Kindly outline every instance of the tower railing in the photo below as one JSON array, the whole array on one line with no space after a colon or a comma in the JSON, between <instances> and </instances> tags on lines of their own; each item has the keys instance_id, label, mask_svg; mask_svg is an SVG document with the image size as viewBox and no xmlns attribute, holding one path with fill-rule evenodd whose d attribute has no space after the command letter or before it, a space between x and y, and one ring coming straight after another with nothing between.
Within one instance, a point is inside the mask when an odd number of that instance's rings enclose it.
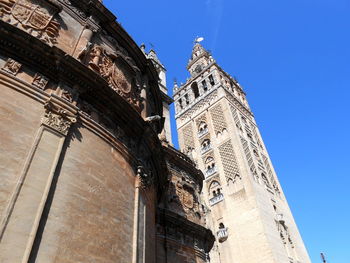
<instances>
[{"instance_id":1,"label":"tower railing","mask_svg":"<svg viewBox=\"0 0 350 263\"><path fill-rule=\"evenodd\" d=\"M209 204L212 206L224 200L224 195L221 193L215 196L209 200Z\"/></svg>"},{"instance_id":2,"label":"tower railing","mask_svg":"<svg viewBox=\"0 0 350 263\"><path fill-rule=\"evenodd\" d=\"M214 167L212 167L206 170L206 177L208 177L212 175L217 172L217 169L215 165Z\"/></svg>"},{"instance_id":3,"label":"tower railing","mask_svg":"<svg viewBox=\"0 0 350 263\"><path fill-rule=\"evenodd\" d=\"M204 129L198 132L198 138L199 138L203 136L209 132L208 128L204 128Z\"/></svg>"},{"instance_id":4,"label":"tower railing","mask_svg":"<svg viewBox=\"0 0 350 263\"><path fill-rule=\"evenodd\" d=\"M228 228L219 228L219 230L217 232L218 240L219 242L223 242L227 240L228 236Z\"/></svg>"},{"instance_id":5,"label":"tower railing","mask_svg":"<svg viewBox=\"0 0 350 263\"><path fill-rule=\"evenodd\" d=\"M207 145L203 147L202 146L201 153L202 154L203 154L210 150L211 148L212 150L212 148L211 144L209 144Z\"/></svg>"}]
</instances>

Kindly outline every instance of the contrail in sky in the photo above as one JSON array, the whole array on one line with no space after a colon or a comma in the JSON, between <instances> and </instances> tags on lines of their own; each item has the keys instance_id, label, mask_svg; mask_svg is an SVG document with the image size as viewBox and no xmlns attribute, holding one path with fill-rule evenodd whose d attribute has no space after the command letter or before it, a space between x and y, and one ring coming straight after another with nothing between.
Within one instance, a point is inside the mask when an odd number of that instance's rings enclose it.
<instances>
[{"instance_id":1,"label":"contrail in sky","mask_svg":"<svg viewBox=\"0 0 350 263\"><path fill-rule=\"evenodd\" d=\"M207 11L210 15L212 21L213 39L211 47L214 50L216 47L217 39L220 31L222 18L224 7L224 0L206 0L205 4L206 6Z\"/></svg>"}]
</instances>

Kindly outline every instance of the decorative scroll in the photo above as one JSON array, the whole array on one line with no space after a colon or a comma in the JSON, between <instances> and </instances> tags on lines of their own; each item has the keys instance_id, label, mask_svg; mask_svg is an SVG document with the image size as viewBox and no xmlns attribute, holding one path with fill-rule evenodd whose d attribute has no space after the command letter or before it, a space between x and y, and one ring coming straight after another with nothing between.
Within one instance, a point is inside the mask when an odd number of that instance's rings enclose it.
<instances>
[{"instance_id":1,"label":"decorative scroll","mask_svg":"<svg viewBox=\"0 0 350 263\"><path fill-rule=\"evenodd\" d=\"M48 44L52 45L57 42L57 38L59 34L60 25L54 18L58 11L58 8L42 0L0 0L0 16L2 20L13 25L18 27L26 32Z\"/></svg>"}]
</instances>

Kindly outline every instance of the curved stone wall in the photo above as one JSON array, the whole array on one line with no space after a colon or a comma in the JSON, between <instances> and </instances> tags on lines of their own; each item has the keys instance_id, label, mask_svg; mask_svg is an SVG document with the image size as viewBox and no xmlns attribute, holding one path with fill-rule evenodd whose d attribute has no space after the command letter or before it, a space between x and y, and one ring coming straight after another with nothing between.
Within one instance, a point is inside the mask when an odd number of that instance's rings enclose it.
<instances>
[{"instance_id":1,"label":"curved stone wall","mask_svg":"<svg viewBox=\"0 0 350 263\"><path fill-rule=\"evenodd\" d=\"M157 196L161 194L166 172L165 162L161 157L161 146L157 136L163 128L161 96L158 85L158 77L153 65L99 1L82 1L0 0L0 182L0 262L155 262L155 223Z\"/></svg>"}]
</instances>

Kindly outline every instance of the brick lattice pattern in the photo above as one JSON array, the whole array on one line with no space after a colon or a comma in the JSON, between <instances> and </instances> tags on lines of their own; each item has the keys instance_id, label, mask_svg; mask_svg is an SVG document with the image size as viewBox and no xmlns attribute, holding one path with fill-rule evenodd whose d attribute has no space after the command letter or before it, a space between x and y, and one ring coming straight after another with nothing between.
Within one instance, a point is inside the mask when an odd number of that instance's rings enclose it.
<instances>
[{"instance_id":1,"label":"brick lattice pattern","mask_svg":"<svg viewBox=\"0 0 350 263\"><path fill-rule=\"evenodd\" d=\"M231 140L229 140L224 143L218 147L223 166L225 175L227 180L231 178L232 179L234 179L236 174L240 174L236 158Z\"/></svg>"}]
</instances>

